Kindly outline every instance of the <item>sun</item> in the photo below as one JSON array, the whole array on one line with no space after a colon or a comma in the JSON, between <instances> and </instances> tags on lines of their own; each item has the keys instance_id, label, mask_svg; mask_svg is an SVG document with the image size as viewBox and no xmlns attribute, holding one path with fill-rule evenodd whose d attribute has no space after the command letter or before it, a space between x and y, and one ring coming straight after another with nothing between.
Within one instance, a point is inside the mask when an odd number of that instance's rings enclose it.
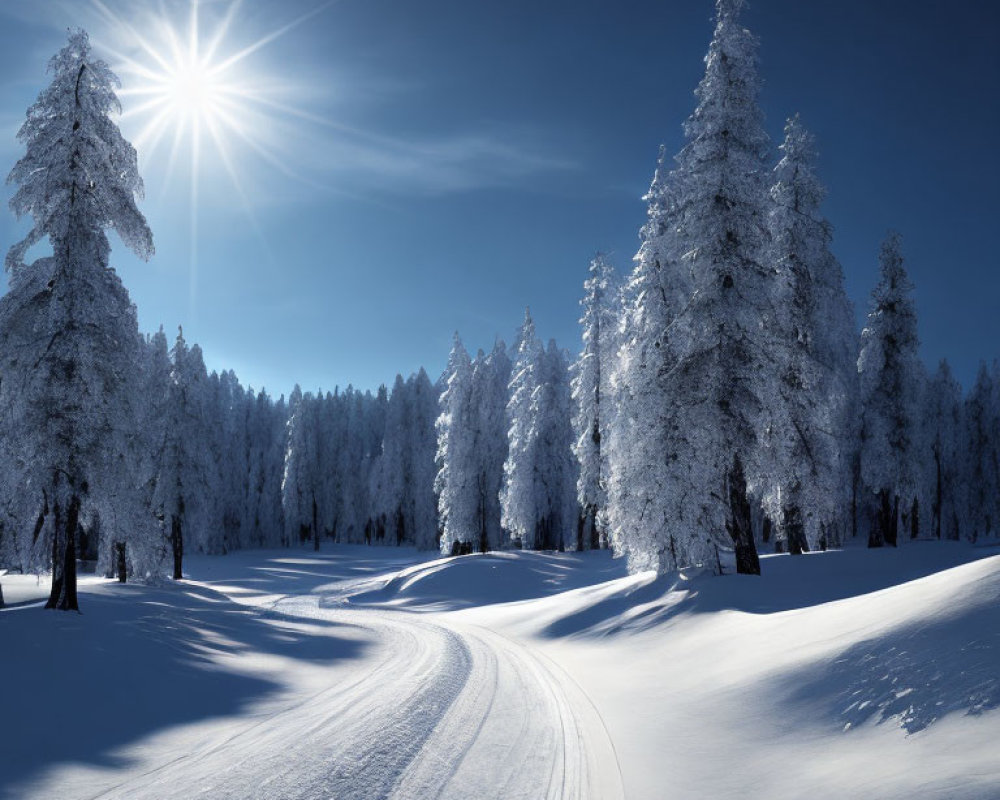
<instances>
[{"instance_id":1,"label":"sun","mask_svg":"<svg viewBox=\"0 0 1000 800\"><path fill-rule=\"evenodd\" d=\"M180 120L195 118L202 118L206 119L219 117L226 86L216 76L210 66L199 62L195 57L184 63L178 64L164 74L162 90L165 102L169 104L173 116Z\"/></svg>"},{"instance_id":2,"label":"sun","mask_svg":"<svg viewBox=\"0 0 1000 800\"><path fill-rule=\"evenodd\" d=\"M162 1L154 9L111 5L112 0L90 0L101 21L102 34L96 43L111 56L112 66L122 80L123 126L137 150L142 171L154 170L163 194L187 179L188 196L185 201L189 217L191 245L191 294L195 291L200 188L205 180L205 165L226 173L233 191L227 194L243 206L254 230L258 230L250 194L243 188L248 166L261 161L287 174L288 146L275 135L283 119L308 116L288 102L296 93L297 81L271 71L261 51L335 2L318 2L310 11L257 37L245 37L241 23L242 0L201 5L199 0Z\"/></svg>"}]
</instances>

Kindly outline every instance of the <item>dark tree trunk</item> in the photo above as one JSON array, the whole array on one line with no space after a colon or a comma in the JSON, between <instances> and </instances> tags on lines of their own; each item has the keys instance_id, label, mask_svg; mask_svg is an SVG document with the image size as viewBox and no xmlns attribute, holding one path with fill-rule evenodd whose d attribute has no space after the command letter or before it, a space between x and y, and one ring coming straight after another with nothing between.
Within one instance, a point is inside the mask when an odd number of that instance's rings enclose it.
<instances>
[{"instance_id":1,"label":"dark tree trunk","mask_svg":"<svg viewBox=\"0 0 1000 800\"><path fill-rule=\"evenodd\" d=\"M942 537L942 519L943 487L941 457L939 450L935 448L934 452L936 485L934 498L932 502L932 523L934 535L939 541Z\"/></svg>"},{"instance_id":2,"label":"dark tree trunk","mask_svg":"<svg viewBox=\"0 0 1000 800\"><path fill-rule=\"evenodd\" d=\"M751 525L751 507L747 496L745 475L741 461L737 454L727 477L728 515L726 527L733 543L735 553L737 574L760 575L760 565Z\"/></svg>"},{"instance_id":3,"label":"dark tree trunk","mask_svg":"<svg viewBox=\"0 0 1000 800\"><path fill-rule=\"evenodd\" d=\"M911 540L919 538L919 502L918 498L914 498L911 505L910 514L910 534Z\"/></svg>"},{"instance_id":4,"label":"dark tree trunk","mask_svg":"<svg viewBox=\"0 0 1000 800\"><path fill-rule=\"evenodd\" d=\"M894 495L892 501L890 514L885 539L887 544L895 548L898 544L900 501L898 495Z\"/></svg>"},{"instance_id":5,"label":"dark tree trunk","mask_svg":"<svg viewBox=\"0 0 1000 800\"><path fill-rule=\"evenodd\" d=\"M127 582L126 542L115 542L116 566L116 571L119 582L123 583Z\"/></svg>"},{"instance_id":6,"label":"dark tree trunk","mask_svg":"<svg viewBox=\"0 0 1000 800\"><path fill-rule=\"evenodd\" d=\"M405 518L402 509L397 508L395 517L396 525L396 542L397 546L401 545L405 538Z\"/></svg>"},{"instance_id":7,"label":"dark tree trunk","mask_svg":"<svg viewBox=\"0 0 1000 800\"><path fill-rule=\"evenodd\" d=\"M782 511L783 517L783 524L785 528L787 537L788 551L791 555L800 555L808 551L808 545L805 534L805 530L800 507L795 503L784 507Z\"/></svg>"},{"instance_id":8,"label":"dark tree trunk","mask_svg":"<svg viewBox=\"0 0 1000 800\"><path fill-rule=\"evenodd\" d=\"M489 546L487 527L486 498L484 493L480 490L479 517L479 524L480 528L479 535L479 550L482 554L488 552Z\"/></svg>"},{"instance_id":9,"label":"dark tree trunk","mask_svg":"<svg viewBox=\"0 0 1000 800\"><path fill-rule=\"evenodd\" d=\"M771 536L773 524L769 516L765 516L762 523L762 541L765 543L769 542Z\"/></svg>"},{"instance_id":10,"label":"dark tree trunk","mask_svg":"<svg viewBox=\"0 0 1000 800\"><path fill-rule=\"evenodd\" d=\"M171 515L171 543L173 559L173 580L182 580L183 545L182 524L181 514L183 513L183 502L180 502L178 508L178 514Z\"/></svg>"},{"instance_id":11,"label":"dark tree trunk","mask_svg":"<svg viewBox=\"0 0 1000 800\"><path fill-rule=\"evenodd\" d=\"M320 547L318 521L318 509L315 494L312 495L312 525L313 533L314 551L319 551Z\"/></svg>"},{"instance_id":12,"label":"dark tree trunk","mask_svg":"<svg viewBox=\"0 0 1000 800\"><path fill-rule=\"evenodd\" d=\"M46 608L62 610L79 610L77 594L76 543L80 506L80 498L75 494L71 497L64 522L58 502L54 506L55 528L53 547L53 573L52 588ZM66 526L60 531L62 525Z\"/></svg>"},{"instance_id":13,"label":"dark tree trunk","mask_svg":"<svg viewBox=\"0 0 1000 800\"><path fill-rule=\"evenodd\" d=\"M874 548L881 547L885 545L892 512L892 504L888 489L883 489L879 491L878 500L878 507L874 523L871 528L869 534L869 548Z\"/></svg>"},{"instance_id":14,"label":"dark tree trunk","mask_svg":"<svg viewBox=\"0 0 1000 800\"><path fill-rule=\"evenodd\" d=\"M4 608L5 604L3 596L2 585L1 583L0 586L0 609Z\"/></svg>"},{"instance_id":15,"label":"dark tree trunk","mask_svg":"<svg viewBox=\"0 0 1000 800\"><path fill-rule=\"evenodd\" d=\"M856 456L852 464L852 482L851 505L851 535L852 539L856 539L858 534L858 526L859 504L858 499L860 491L860 464L859 460ZM873 546L870 541L868 546Z\"/></svg>"}]
</instances>

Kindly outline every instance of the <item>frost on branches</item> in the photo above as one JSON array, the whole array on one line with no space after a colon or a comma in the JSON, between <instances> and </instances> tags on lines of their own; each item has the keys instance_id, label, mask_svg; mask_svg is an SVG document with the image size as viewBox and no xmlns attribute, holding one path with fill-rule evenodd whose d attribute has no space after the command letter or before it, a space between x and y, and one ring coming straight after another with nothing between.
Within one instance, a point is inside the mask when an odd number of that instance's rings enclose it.
<instances>
[{"instance_id":1,"label":"frost on branches","mask_svg":"<svg viewBox=\"0 0 1000 800\"><path fill-rule=\"evenodd\" d=\"M53 577L48 607L76 610L76 562L79 536L96 521L128 531L128 514L110 517L104 500L114 497L120 510L130 507L139 492L125 483L135 471L123 461L132 457L128 443L138 418L127 392L139 373L140 343L134 308L108 261L110 248L104 229L111 228L142 259L153 255L152 235L134 201L143 193L134 150L123 138L109 115L121 110L115 92L119 81L104 62L92 58L87 34L78 30L49 64L54 79L30 109L17 137L27 148L7 179L18 186L10 205L17 216L30 215L34 224L25 238L10 249L6 261L11 290L0 302L0 354L6 378L0 385L0 402L9 414L4 494L5 512L25 540L21 548L33 567L50 561ZM53 254L29 264L22 263L28 249L47 237Z\"/></svg>"},{"instance_id":2,"label":"frost on branches","mask_svg":"<svg viewBox=\"0 0 1000 800\"><path fill-rule=\"evenodd\" d=\"M915 441L920 401L919 393L922 370L917 351L918 345L916 314L911 283L903 266L899 234L891 233L883 244L880 255L880 280L873 292L871 308L863 334L858 366L863 412L861 461L863 481L869 492L877 497L877 515L869 536L869 546L897 545L900 516L905 514L912 525L918 518L917 492L918 484Z\"/></svg>"},{"instance_id":3,"label":"frost on branches","mask_svg":"<svg viewBox=\"0 0 1000 800\"><path fill-rule=\"evenodd\" d=\"M616 348L617 313L615 272L603 255L598 254L591 263L589 276L584 284L583 313L580 323L583 329L583 348L573 368L572 393L574 404L574 451L579 467L577 498L581 510L577 534L577 549L593 549L607 544L605 528L607 511L607 456L603 449L613 411L613 402L610 389L610 374Z\"/></svg>"},{"instance_id":4,"label":"frost on branches","mask_svg":"<svg viewBox=\"0 0 1000 800\"><path fill-rule=\"evenodd\" d=\"M771 452L770 477L764 499L771 517L777 522L779 538L793 554L839 542L841 511L849 493L847 456L851 445L848 418L854 386L852 347L854 336L853 311L844 291L842 270L831 251L831 227L818 210L826 193L814 172L815 154L813 138L794 116L786 125L781 159L774 170L770 210L771 259L779 275L776 327L781 369L777 383L777 417L770 435Z\"/></svg>"}]
</instances>

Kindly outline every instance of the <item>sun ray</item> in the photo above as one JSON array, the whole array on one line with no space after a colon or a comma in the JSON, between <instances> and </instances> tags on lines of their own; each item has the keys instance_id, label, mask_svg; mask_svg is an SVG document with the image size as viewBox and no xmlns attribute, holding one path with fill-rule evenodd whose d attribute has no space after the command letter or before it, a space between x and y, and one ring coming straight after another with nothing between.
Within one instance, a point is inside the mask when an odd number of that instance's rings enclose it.
<instances>
[{"instance_id":1,"label":"sun ray","mask_svg":"<svg viewBox=\"0 0 1000 800\"><path fill-rule=\"evenodd\" d=\"M326 0L328 1L302 15L291 22L263 37L216 65L213 70L220 73L246 58L262 48L275 41L334 4L338 0Z\"/></svg>"},{"instance_id":2,"label":"sun ray","mask_svg":"<svg viewBox=\"0 0 1000 800\"><path fill-rule=\"evenodd\" d=\"M188 292L192 315L196 310L199 270L199 222L204 205L221 197L207 177L217 173L234 191L227 195L246 216L269 257L271 252L254 210L257 173L248 167L255 163L295 181L325 191L333 191L297 169L293 151L296 134L290 123L337 127L332 121L295 107L294 97L300 88L286 78L277 81L260 71L267 58L262 51L335 4L338 0L313 0L313 7L262 35L241 38L244 0L161 0L156 4L126 4L120 0L89 0L97 18L102 21L104 46L124 84L119 95L130 100L121 120L134 129L128 132L141 157L148 184L156 187L160 202L185 209L189 240ZM190 182L180 202L175 195L185 178Z\"/></svg>"}]
</instances>

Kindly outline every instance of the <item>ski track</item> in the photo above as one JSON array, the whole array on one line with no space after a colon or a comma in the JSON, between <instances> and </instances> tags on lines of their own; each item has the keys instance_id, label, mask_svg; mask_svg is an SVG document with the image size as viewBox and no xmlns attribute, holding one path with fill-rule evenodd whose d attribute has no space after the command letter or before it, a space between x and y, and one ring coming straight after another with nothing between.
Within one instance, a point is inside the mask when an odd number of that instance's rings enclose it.
<instances>
[{"instance_id":1,"label":"ski track","mask_svg":"<svg viewBox=\"0 0 1000 800\"><path fill-rule=\"evenodd\" d=\"M459 800L465 798L612 800L625 796L614 750L602 720L584 693L567 675L532 648L485 628L446 619L441 615L349 606L313 596L288 596L273 602L272 611L290 617L325 620L355 626L374 636L381 648L362 674L258 718L200 750L129 777L114 787L90 796L95 800L180 797L237 800L383 800Z\"/></svg>"}]
</instances>

